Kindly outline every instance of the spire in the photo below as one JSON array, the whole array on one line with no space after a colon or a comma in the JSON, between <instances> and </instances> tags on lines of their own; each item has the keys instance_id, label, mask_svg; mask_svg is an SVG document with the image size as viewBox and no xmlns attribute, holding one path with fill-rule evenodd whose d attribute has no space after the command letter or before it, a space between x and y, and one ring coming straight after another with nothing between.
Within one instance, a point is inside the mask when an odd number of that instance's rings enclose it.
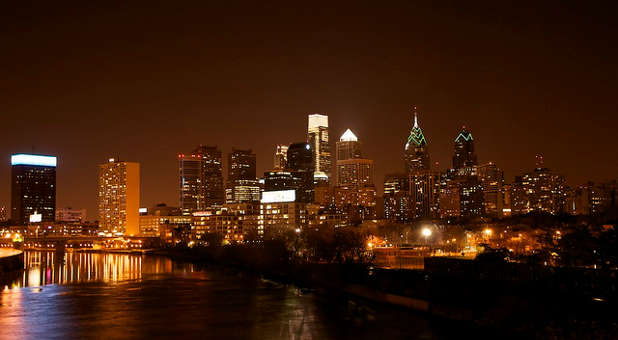
<instances>
[{"instance_id":1,"label":"spire","mask_svg":"<svg viewBox=\"0 0 618 340\"><path fill-rule=\"evenodd\" d=\"M413 106L414 119L414 123L413 127L410 132L405 148L407 150L410 146L410 145L414 144L418 147L423 146L428 144L423 134L422 130L418 124L418 116L417 107Z\"/></svg>"},{"instance_id":2,"label":"spire","mask_svg":"<svg viewBox=\"0 0 618 340\"><path fill-rule=\"evenodd\" d=\"M414 125L412 125L416 128L418 128L418 124L417 111L417 106L415 106L417 105L413 106L414 119Z\"/></svg>"}]
</instances>

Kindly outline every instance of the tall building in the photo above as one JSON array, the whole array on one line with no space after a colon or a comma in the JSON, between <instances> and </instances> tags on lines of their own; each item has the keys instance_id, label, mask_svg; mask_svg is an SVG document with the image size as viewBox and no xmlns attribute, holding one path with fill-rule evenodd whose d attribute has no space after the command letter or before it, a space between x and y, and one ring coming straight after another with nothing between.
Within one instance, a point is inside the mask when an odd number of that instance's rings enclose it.
<instances>
[{"instance_id":1,"label":"tall building","mask_svg":"<svg viewBox=\"0 0 618 340\"><path fill-rule=\"evenodd\" d=\"M139 163L119 161L111 157L107 163L99 165L98 186L99 225L101 230L128 235L139 235L140 184L140 168Z\"/></svg>"},{"instance_id":2,"label":"tall building","mask_svg":"<svg viewBox=\"0 0 618 340\"><path fill-rule=\"evenodd\" d=\"M409 174L410 177L409 182L410 187L411 203L413 207L415 218L437 218L439 214L440 176L440 172L429 170L417 170Z\"/></svg>"},{"instance_id":3,"label":"tall building","mask_svg":"<svg viewBox=\"0 0 618 340\"><path fill-rule=\"evenodd\" d=\"M233 148L231 153L228 156L228 178L225 193L225 204L258 202L260 199L260 192L261 190L259 182L256 177L256 156L251 149L245 150L237 149Z\"/></svg>"},{"instance_id":4,"label":"tall building","mask_svg":"<svg viewBox=\"0 0 618 340\"><path fill-rule=\"evenodd\" d=\"M459 169L465 167L471 167L477 165L477 158L474 152L474 141L471 133L464 126L457 136L454 141L454 155L452 160L454 169Z\"/></svg>"},{"instance_id":5,"label":"tall building","mask_svg":"<svg viewBox=\"0 0 618 340\"><path fill-rule=\"evenodd\" d=\"M205 146L201 145L192 152L202 159L202 183L205 206L220 205L224 203L224 186L223 175L222 152L215 146Z\"/></svg>"},{"instance_id":6,"label":"tall building","mask_svg":"<svg viewBox=\"0 0 618 340\"><path fill-rule=\"evenodd\" d=\"M287 166L292 175L296 180L296 201L300 202L309 203L313 202L314 198L314 167L312 147L307 143L293 143L288 147L287 162Z\"/></svg>"},{"instance_id":7,"label":"tall building","mask_svg":"<svg viewBox=\"0 0 618 340\"><path fill-rule=\"evenodd\" d=\"M286 169L287 167L287 155L288 145L278 144L276 146L276 152L275 150L273 169L280 170Z\"/></svg>"},{"instance_id":8,"label":"tall building","mask_svg":"<svg viewBox=\"0 0 618 340\"><path fill-rule=\"evenodd\" d=\"M243 180L252 180L256 179L256 156L251 149L245 150L233 148L231 153L228 154L228 181Z\"/></svg>"},{"instance_id":9,"label":"tall building","mask_svg":"<svg viewBox=\"0 0 618 340\"><path fill-rule=\"evenodd\" d=\"M195 155L190 155L178 154L179 164L179 205L184 215L189 215L194 212L203 210L206 207L202 179L203 181L203 165L204 161L202 158Z\"/></svg>"},{"instance_id":10,"label":"tall building","mask_svg":"<svg viewBox=\"0 0 618 340\"><path fill-rule=\"evenodd\" d=\"M347 129L336 144L336 156L337 160L346 160L351 159L362 158L361 147L361 143L358 139L356 135L349 129Z\"/></svg>"},{"instance_id":11,"label":"tall building","mask_svg":"<svg viewBox=\"0 0 618 340\"><path fill-rule=\"evenodd\" d=\"M184 215L189 215L193 212L197 211L201 211L213 205L220 205L224 203L223 175L221 151L215 146L204 146L200 145L189 155L178 154L179 164L179 203Z\"/></svg>"},{"instance_id":12,"label":"tall building","mask_svg":"<svg viewBox=\"0 0 618 340\"><path fill-rule=\"evenodd\" d=\"M30 222L52 222L55 220L56 198L56 169L57 161L56 157L52 156L25 154L13 154L11 158L11 218L13 222L20 225L24 225Z\"/></svg>"},{"instance_id":13,"label":"tall building","mask_svg":"<svg viewBox=\"0 0 618 340\"><path fill-rule=\"evenodd\" d=\"M477 167L478 176L483 192L483 196L484 214L494 217L498 217L502 216L504 207L504 192L503 188L504 184L504 173L492 161Z\"/></svg>"},{"instance_id":14,"label":"tall building","mask_svg":"<svg viewBox=\"0 0 618 340\"><path fill-rule=\"evenodd\" d=\"M427 141L418 123L418 115L417 108L415 105L413 109L414 117L414 123L407 140L404 151L404 156L406 172L409 173L418 170L430 170L430 160Z\"/></svg>"},{"instance_id":15,"label":"tall building","mask_svg":"<svg viewBox=\"0 0 618 340\"><path fill-rule=\"evenodd\" d=\"M328 115L312 114L308 116L308 141L311 146L312 155L313 157L314 171L319 172L323 172L330 180L331 176L331 155L328 131Z\"/></svg>"}]
</instances>

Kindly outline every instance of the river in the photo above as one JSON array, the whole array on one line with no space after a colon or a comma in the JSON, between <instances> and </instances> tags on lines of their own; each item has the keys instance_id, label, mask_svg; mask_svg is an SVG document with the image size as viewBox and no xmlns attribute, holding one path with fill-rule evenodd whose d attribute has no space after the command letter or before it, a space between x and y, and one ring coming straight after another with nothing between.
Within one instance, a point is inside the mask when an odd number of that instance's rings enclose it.
<instances>
[{"instance_id":1,"label":"river","mask_svg":"<svg viewBox=\"0 0 618 340\"><path fill-rule=\"evenodd\" d=\"M25 253L25 271L5 284L0 295L0 339L80 339L84 338L117 339L167 338L314 339L345 338L349 339L446 338L465 336L466 331L449 327L418 314L393 308L373 305L342 297L335 298L266 280L241 272L227 269L199 268L191 264L178 263L165 257L120 254L29 252Z\"/></svg>"}]
</instances>

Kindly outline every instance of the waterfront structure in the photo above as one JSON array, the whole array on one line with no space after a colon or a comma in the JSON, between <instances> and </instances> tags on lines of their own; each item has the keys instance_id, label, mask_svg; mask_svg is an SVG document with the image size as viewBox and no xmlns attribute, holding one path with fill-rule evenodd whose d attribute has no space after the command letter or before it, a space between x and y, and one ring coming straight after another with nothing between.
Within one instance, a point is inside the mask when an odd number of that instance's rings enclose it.
<instances>
[{"instance_id":1,"label":"waterfront structure","mask_svg":"<svg viewBox=\"0 0 618 340\"><path fill-rule=\"evenodd\" d=\"M260 202L252 202L250 203L237 203L225 204L221 207L214 208L203 212L195 212L192 218L192 230L197 239L201 239L205 234L212 233L217 233L223 237L226 242L241 242L247 238L252 240L261 237L264 232L259 224L260 214Z\"/></svg>"},{"instance_id":2,"label":"waterfront structure","mask_svg":"<svg viewBox=\"0 0 618 340\"><path fill-rule=\"evenodd\" d=\"M141 236L156 237L166 237L165 233L168 233L175 228L190 228L193 218L192 216L180 215L163 215L149 214L139 216L139 228Z\"/></svg>"},{"instance_id":3,"label":"waterfront structure","mask_svg":"<svg viewBox=\"0 0 618 340\"><path fill-rule=\"evenodd\" d=\"M276 146L276 150L274 156L274 160L273 169L278 170L283 170L287 168L287 155L288 145L281 144L277 144Z\"/></svg>"},{"instance_id":4,"label":"waterfront structure","mask_svg":"<svg viewBox=\"0 0 618 340\"><path fill-rule=\"evenodd\" d=\"M232 152L228 156L228 179L225 191L225 204L236 203L258 202L260 198L260 184L256 177L256 156L251 149L245 150L232 148Z\"/></svg>"},{"instance_id":5,"label":"waterfront structure","mask_svg":"<svg viewBox=\"0 0 618 340\"><path fill-rule=\"evenodd\" d=\"M331 176L331 154L329 141L328 124L328 116L320 114L312 114L308 116L308 133L307 140L311 147L314 171L319 172L323 172L330 180Z\"/></svg>"},{"instance_id":6,"label":"waterfront structure","mask_svg":"<svg viewBox=\"0 0 618 340\"><path fill-rule=\"evenodd\" d=\"M311 145L308 143L293 143L288 147L287 164L288 170L290 171L293 178L295 178L296 201L300 202L309 203L314 202L314 177L315 173L314 162L314 154Z\"/></svg>"},{"instance_id":7,"label":"waterfront structure","mask_svg":"<svg viewBox=\"0 0 618 340\"><path fill-rule=\"evenodd\" d=\"M86 209L74 209L70 207L65 208L57 209L56 208L55 219L56 222L69 222L76 223L85 222L87 214L86 213Z\"/></svg>"},{"instance_id":8,"label":"waterfront structure","mask_svg":"<svg viewBox=\"0 0 618 340\"><path fill-rule=\"evenodd\" d=\"M477 157L474 151L474 141L471 133L463 125L462 129L457 136L454 141L454 155L452 161L453 169L459 169L465 167L472 167L477 165Z\"/></svg>"},{"instance_id":9,"label":"waterfront structure","mask_svg":"<svg viewBox=\"0 0 618 340\"><path fill-rule=\"evenodd\" d=\"M140 185L140 163L120 161L111 157L107 163L99 165L98 184L98 213L100 229L104 231L129 235L139 235L139 229Z\"/></svg>"},{"instance_id":10,"label":"waterfront structure","mask_svg":"<svg viewBox=\"0 0 618 340\"><path fill-rule=\"evenodd\" d=\"M413 106L414 121L413 126L407 139L404 150L404 157L406 172L409 173L418 170L426 170L430 169L430 159L428 149L428 144L423 132L418 123L418 116L417 107Z\"/></svg>"},{"instance_id":11,"label":"waterfront structure","mask_svg":"<svg viewBox=\"0 0 618 340\"><path fill-rule=\"evenodd\" d=\"M13 154L11 157L11 218L13 222L18 225L25 225L31 222L52 222L55 220L56 198L56 174L57 158L54 156L27 154Z\"/></svg>"}]
</instances>

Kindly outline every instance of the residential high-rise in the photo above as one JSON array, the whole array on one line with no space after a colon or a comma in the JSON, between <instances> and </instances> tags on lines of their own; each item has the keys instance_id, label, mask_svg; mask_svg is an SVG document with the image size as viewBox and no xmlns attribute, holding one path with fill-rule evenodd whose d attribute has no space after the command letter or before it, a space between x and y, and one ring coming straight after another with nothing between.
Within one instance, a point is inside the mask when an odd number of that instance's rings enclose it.
<instances>
[{"instance_id":1,"label":"residential high-rise","mask_svg":"<svg viewBox=\"0 0 618 340\"><path fill-rule=\"evenodd\" d=\"M454 145L453 168L458 169L465 167L471 167L477 165L477 158L474 152L474 141L471 133L464 126L457 136L454 141Z\"/></svg>"},{"instance_id":2,"label":"residential high-rise","mask_svg":"<svg viewBox=\"0 0 618 340\"><path fill-rule=\"evenodd\" d=\"M415 105L413 109L414 117L414 123L407 140L404 151L404 156L406 172L409 173L418 170L426 170L430 169L430 160L427 141L418 123L418 115L417 108Z\"/></svg>"},{"instance_id":3,"label":"residential high-rise","mask_svg":"<svg viewBox=\"0 0 618 340\"><path fill-rule=\"evenodd\" d=\"M256 177L256 156L251 149L245 150L237 149L233 148L231 153L228 156L228 177L225 194L225 204L257 202L260 200L260 184Z\"/></svg>"},{"instance_id":4,"label":"residential high-rise","mask_svg":"<svg viewBox=\"0 0 618 340\"><path fill-rule=\"evenodd\" d=\"M314 169L313 154L311 145L307 143L293 143L288 147L287 162L287 166L292 175L296 180L296 201L300 202L309 203L313 202L314 196Z\"/></svg>"},{"instance_id":5,"label":"residential high-rise","mask_svg":"<svg viewBox=\"0 0 618 340\"><path fill-rule=\"evenodd\" d=\"M286 169L287 165L287 155L288 145L281 144L277 144L276 147L276 151L274 157L274 164L273 169L280 170Z\"/></svg>"},{"instance_id":6,"label":"residential high-rise","mask_svg":"<svg viewBox=\"0 0 618 340\"><path fill-rule=\"evenodd\" d=\"M101 230L116 233L122 233L126 235L139 235L139 229L140 187L140 163L119 161L111 157L107 163L99 165L98 190L99 226Z\"/></svg>"},{"instance_id":7,"label":"residential high-rise","mask_svg":"<svg viewBox=\"0 0 618 340\"><path fill-rule=\"evenodd\" d=\"M11 218L13 222L20 225L24 225L30 222L52 222L55 220L56 198L56 171L57 159L53 156L26 154L13 154L11 158Z\"/></svg>"},{"instance_id":8,"label":"residential high-rise","mask_svg":"<svg viewBox=\"0 0 618 340\"><path fill-rule=\"evenodd\" d=\"M314 172L322 172L327 175L330 180L331 174L331 155L328 132L328 115L312 114L308 116L308 142L311 146L314 168Z\"/></svg>"}]
</instances>

